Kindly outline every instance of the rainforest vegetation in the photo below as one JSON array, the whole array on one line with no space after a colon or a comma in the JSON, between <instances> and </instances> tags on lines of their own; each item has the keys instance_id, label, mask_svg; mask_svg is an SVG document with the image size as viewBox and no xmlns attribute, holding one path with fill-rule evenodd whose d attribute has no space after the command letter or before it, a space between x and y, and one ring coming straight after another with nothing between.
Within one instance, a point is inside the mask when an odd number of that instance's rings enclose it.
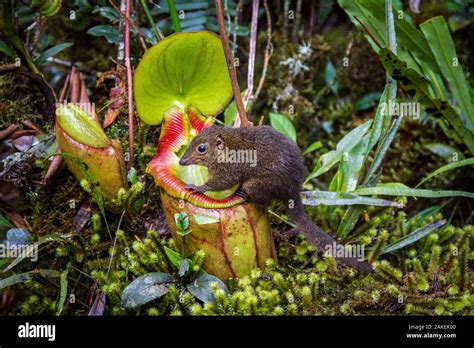
<instances>
[{"instance_id":1,"label":"rainforest vegetation","mask_svg":"<svg viewBox=\"0 0 474 348\"><path fill-rule=\"evenodd\" d=\"M86 0L0 0L0 314L10 315L473 315L474 135L474 96L473 87L474 8L469 0ZM358 252L374 269L367 274L338 265L334 258L317 251L295 228L280 204L263 207L243 202L232 190L190 197L183 185L204 183L208 175L204 167L182 167L178 163L192 137L213 123L229 127L269 125L299 144L308 173L301 195L310 219L347 248Z\"/></svg>"}]
</instances>

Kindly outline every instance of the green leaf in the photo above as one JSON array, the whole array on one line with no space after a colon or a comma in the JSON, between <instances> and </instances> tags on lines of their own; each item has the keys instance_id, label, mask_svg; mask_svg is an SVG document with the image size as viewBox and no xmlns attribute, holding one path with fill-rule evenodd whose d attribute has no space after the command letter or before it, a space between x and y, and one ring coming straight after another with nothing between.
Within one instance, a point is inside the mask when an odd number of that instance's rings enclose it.
<instances>
[{"instance_id":1,"label":"green leaf","mask_svg":"<svg viewBox=\"0 0 474 348\"><path fill-rule=\"evenodd\" d=\"M355 103L354 108L355 111L362 111L367 110L375 106L380 99L381 97L381 93L377 92L371 92L366 94Z\"/></svg>"},{"instance_id":2,"label":"green leaf","mask_svg":"<svg viewBox=\"0 0 474 348\"><path fill-rule=\"evenodd\" d=\"M225 291L225 293L228 293L228 290L225 284L218 278L204 272L197 277L194 281L186 285L188 291L194 296L200 300L205 303L215 303L214 295L212 288L212 284L215 283L217 284L219 288Z\"/></svg>"},{"instance_id":3,"label":"green leaf","mask_svg":"<svg viewBox=\"0 0 474 348\"><path fill-rule=\"evenodd\" d=\"M4 53L6 55L11 58L15 59L17 56L16 54L4 41L0 40L0 52Z\"/></svg>"},{"instance_id":4,"label":"green leaf","mask_svg":"<svg viewBox=\"0 0 474 348\"><path fill-rule=\"evenodd\" d=\"M40 65L46 62L48 58L54 56L62 51L67 48L71 47L74 43L63 43L52 47L48 49L42 53L35 59L35 64Z\"/></svg>"},{"instance_id":5,"label":"green leaf","mask_svg":"<svg viewBox=\"0 0 474 348\"><path fill-rule=\"evenodd\" d=\"M401 249L416 242L422 238L425 237L434 231L437 230L441 227L446 224L446 220L439 220L431 223L421 228L414 231L406 236L401 238L395 242L387 246L382 253L383 254L390 253L397 250Z\"/></svg>"},{"instance_id":6,"label":"green leaf","mask_svg":"<svg viewBox=\"0 0 474 348\"><path fill-rule=\"evenodd\" d=\"M474 158L470 158L468 159L462 160L445 165L440 168L439 168L430 174L419 183L416 187L420 186L427 181L436 176L442 173L461 167L469 165L474 165Z\"/></svg>"},{"instance_id":7,"label":"green leaf","mask_svg":"<svg viewBox=\"0 0 474 348\"><path fill-rule=\"evenodd\" d=\"M388 99L388 84L386 84L383 92L380 98L379 103L376 110L374 120L370 132L370 138L367 147L366 157L375 145L379 140L382 134L382 127L385 115L384 114Z\"/></svg>"},{"instance_id":8,"label":"green leaf","mask_svg":"<svg viewBox=\"0 0 474 348\"><path fill-rule=\"evenodd\" d=\"M174 266L178 269L179 269L180 262L182 258L180 254L177 252L165 246L164 245L165 252L168 258L173 265Z\"/></svg>"},{"instance_id":9,"label":"green leaf","mask_svg":"<svg viewBox=\"0 0 474 348\"><path fill-rule=\"evenodd\" d=\"M156 125L161 123L164 112L173 106L184 108L194 105L203 115L212 116L220 113L226 106L232 98L232 89L221 41L215 34L208 32L195 32L193 33L179 33L169 36L146 52L136 70L134 78L134 89L135 99L139 115L145 123Z\"/></svg>"},{"instance_id":10,"label":"green leaf","mask_svg":"<svg viewBox=\"0 0 474 348\"><path fill-rule=\"evenodd\" d=\"M236 104L234 99L228 106L225 110L224 114L224 118L225 126L228 127L232 127L233 123L237 116L237 109ZM251 110L253 102L249 101L246 106L245 108L248 113ZM241 91L241 95L243 98L246 93L247 89L243 90L245 91Z\"/></svg>"},{"instance_id":11,"label":"green leaf","mask_svg":"<svg viewBox=\"0 0 474 348\"><path fill-rule=\"evenodd\" d=\"M340 240L344 240L349 234L353 229L366 207L357 205L358 206L352 206L347 209L344 214L338 227L337 235Z\"/></svg>"},{"instance_id":12,"label":"green leaf","mask_svg":"<svg viewBox=\"0 0 474 348\"><path fill-rule=\"evenodd\" d=\"M4 216L0 214L0 226L1 226L9 228L13 228L14 226L15 225L11 224L9 220L4 217Z\"/></svg>"},{"instance_id":13,"label":"green leaf","mask_svg":"<svg viewBox=\"0 0 474 348\"><path fill-rule=\"evenodd\" d=\"M109 25L98 25L91 28L86 33L94 36L106 38L109 43L114 44L118 44L118 40L119 32L117 28Z\"/></svg>"},{"instance_id":14,"label":"green leaf","mask_svg":"<svg viewBox=\"0 0 474 348\"><path fill-rule=\"evenodd\" d=\"M461 151L454 147L440 143L430 143L423 146L433 153L449 161L453 160L454 156L456 156L460 159L464 159L464 156Z\"/></svg>"},{"instance_id":15,"label":"green leaf","mask_svg":"<svg viewBox=\"0 0 474 348\"><path fill-rule=\"evenodd\" d=\"M408 187L400 183L384 183L374 187L363 187L351 192L358 195L378 195L401 196L407 196L420 197L431 198L454 197L461 197L474 198L474 193L467 192L463 191L445 190L438 190L416 189Z\"/></svg>"},{"instance_id":16,"label":"green leaf","mask_svg":"<svg viewBox=\"0 0 474 348\"><path fill-rule=\"evenodd\" d=\"M356 205L383 206L394 206L398 207L401 205L397 202L394 202L382 199L365 197L356 195L352 193L340 192L318 191L307 191L301 192L302 200L303 204L312 206L323 205L335 206Z\"/></svg>"},{"instance_id":17,"label":"green leaf","mask_svg":"<svg viewBox=\"0 0 474 348\"><path fill-rule=\"evenodd\" d=\"M286 136L296 142L296 131L291 121L284 115L277 113L270 112L269 116L270 118L270 123L273 128L282 134Z\"/></svg>"},{"instance_id":18,"label":"green leaf","mask_svg":"<svg viewBox=\"0 0 474 348\"><path fill-rule=\"evenodd\" d=\"M313 143L304 150L303 155L305 155L317 150L322 147L322 143L320 141L316 141Z\"/></svg>"},{"instance_id":19,"label":"green leaf","mask_svg":"<svg viewBox=\"0 0 474 348\"><path fill-rule=\"evenodd\" d=\"M380 166L385 155L389 148L389 147L393 140L400 126L403 116L401 114L398 118L393 121L391 126L386 135L380 144L380 147L377 148L374 159L371 164L369 168L365 182L367 183L373 176Z\"/></svg>"},{"instance_id":20,"label":"green leaf","mask_svg":"<svg viewBox=\"0 0 474 348\"><path fill-rule=\"evenodd\" d=\"M320 157L316 166L313 171L306 180L306 182L326 172L332 168L341 158L344 152L347 152L354 148L361 141L363 137L367 132L373 120L370 120L352 130L341 139L338 143L335 150L329 152L325 154Z\"/></svg>"},{"instance_id":21,"label":"green leaf","mask_svg":"<svg viewBox=\"0 0 474 348\"><path fill-rule=\"evenodd\" d=\"M25 282L30 279L31 279L31 272L32 271L13 275L7 278L5 278L0 280L0 289L2 289L13 285L19 283Z\"/></svg>"},{"instance_id":22,"label":"green leaf","mask_svg":"<svg viewBox=\"0 0 474 348\"><path fill-rule=\"evenodd\" d=\"M39 240L32 245L33 250L37 250L40 245L51 242L58 241L64 241L68 238L72 236L72 234L70 235L69 235L50 234L39 238ZM12 269L22 261L29 255L23 255L25 256L20 256L14 259L12 263L7 266L3 271L5 273Z\"/></svg>"},{"instance_id":23,"label":"green leaf","mask_svg":"<svg viewBox=\"0 0 474 348\"><path fill-rule=\"evenodd\" d=\"M68 273L69 269L67 268L61 273L60 280L60 297L58 303L57 310L56 314L59 315L62 313L67 296L68 284Z\"/></svg>"},{"instance_id":24,"label":"green leaf","mask_svg":"<svg viewBox=\"0 0 474 348\"><path fill-rule=\"evenodd\" d=\"M337 72L334 66L331 61L328 61L325 68L324 77L327 88L328 86L332 92L336 94L338 89L338 83L336 79L337 77Z\"/></svg>"},{"instance_id":25,"label":"green leaf","mask_svg":"<svg viewBox=\"0 0 474 348\"><path fill-rule=\"evenodd\" d=\"M396 80L400 82L405 91L422 105L430 115L436 118L443 118L452 126L458 137L462 139L473 155L474 153L474 134L463 123L460 117L450 104L439 99L435 99L431 94L429 90L429 83L424 77L414 70L407 68L406 64L402 61L394 54L389 50L384 48L379 51L380 60L389 74Z\"/></svg>"},{"instance_id":26,"label":"green leaf","mask_svg":"<svg viewBox=\"0 0 474 348\"><path fill-rule=\"evenodd\" d=\"M178 273L180 277L182 277L187 273L190 268L190 265L188 260L186 259L181 259L179 266L179 269Z\"/></svg>"},{"instance_id":27,"label":"green leaf","mask_svg":"<svg viewBox=\"0 0 474 348\"><path fill-rule=\"evenodd\" d=\"M466 115L470 125L471 129L474 129L474 113L470 93L470 88L456 54L455 46L450 33L446 22L442 16L437 16L424 22L420 26L435 57L442 74L447 81L451 91L457 102L460 108Z\"/></svg>"},{"instance_id":28,"label":"green leaf","mask_svg":"<svg viewBox=\"0 0 474 348\"><path fill-rule=\"evenodd\" d=\"M135 279L132 283L127 286L123 292L121 301L123 307L131 309L135 308L155 299L162 297L168 292L170 283L175 282L175 280L170 274L159 272L155 272L146 274Z\"/></svg>"},{"instance_id":29,"label":"green leaf","mask_svg":"<svg viewBox=\"0 0 474 348\"><path fill-rule=\"evenodd\" d=\"M41 270L36 270L23 273L17 274L11 276L0 280L0 290L2 289L16 284L25 282L31 279L33 274L38 274L46 278L55 278L60 277L60 272L54 270L44 269L39 269Z\"/></svg>"},{"instance_id":30,"label":"green leaf","mask_svg":"<svg viewBox=\"0 0 474 348\"><path fill-rule=\"evenodd\" d=\"M438 73L439 69L427 41L420 31L416 29L413 25L406 20L408 16L404 12L402 18L397 17L397 9L394 7L395 27L398 53L408 65L412 69L419 71L417 60L426 62L431 70ZM357 17L367 26L369 30L376 38L382 47L387 47L386 35L385 10L385 2L378 0L338 0L339 5L348 13L351 20L357 27L363 30L360 24L354 17ZM374 44L372 38L364 31L365 35L375 52L379 52L378 46Z\"/></svg>"}]
</instances>

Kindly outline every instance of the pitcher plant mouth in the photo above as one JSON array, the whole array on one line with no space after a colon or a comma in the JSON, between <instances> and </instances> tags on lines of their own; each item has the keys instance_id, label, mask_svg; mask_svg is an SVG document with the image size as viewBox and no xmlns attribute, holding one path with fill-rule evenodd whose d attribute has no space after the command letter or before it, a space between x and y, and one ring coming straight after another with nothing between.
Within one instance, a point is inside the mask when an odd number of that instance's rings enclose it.
<instances>
[{"instance_id":1,"label":"pitcher plant mouth","mask_svg":"<svg viewBox=\"0 0 474 348\"><path fill-rule=\"evenodd\" d=\"M177 107L172 107L165 112L163 120L163 124L158 147L156 154L148 166L146 171L153 176L155 183L171 196L176 198L183 199L199 207L206 208L228 208L244 202L242 198L234 195L237 187L221 192L212 192L200 193L194 192L186 188L187 184L201 185L205 183L207 179L207 170L205 167L196 165L186 166L180 164L180 158L189 143L195 135L199 133L204 129L214 124L214 117L204 117L196 108L190 107L186 109Z\"/></svg>"}]
</instances>

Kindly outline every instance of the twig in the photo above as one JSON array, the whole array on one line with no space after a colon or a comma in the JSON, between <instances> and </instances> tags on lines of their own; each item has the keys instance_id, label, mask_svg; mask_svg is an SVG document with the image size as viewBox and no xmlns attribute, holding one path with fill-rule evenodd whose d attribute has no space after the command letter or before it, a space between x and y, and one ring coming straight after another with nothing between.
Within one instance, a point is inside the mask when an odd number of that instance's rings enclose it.
<instances>
[{"instance_id":1,"label":"twig","mask_svg":"<svg viewBox=\"0 0 474 348\"><path fill-rule=\"evenodd\" d=\"M139 27L130 19L130 15L126 13L124 13L114 4L112 0L109 0L109 2L120 15L124 17L126 21L126 25L132 25L133 27L139 34L141 36L142 36L146 41L147 37Z\"/></svg>"},{"instance_id":2,"label":"twig","mask_svg":"<svg viewBox=\"0 0 474 348\"><path fill-rule=\"evenodd\" d=\"M117 227L111 254L107 271L106 275L106 279L108 279L110 273L112 262L114 257L117 239L117 235L121 225L122 221L123 218L125 214L125 210L124 209L119 220ZM128 5L130 1L131 0L127 0Z\"/></svg>"},{"instance_id":3,"label":"twig","mask_svg":"<svg viewBox=\"0 0 474 348\"><path fill-rule=\"evenodd\" d=\"M129 154L128 169L132 168L134 165L134 124L133 101L133 92L132 69L130 59L130 23L131 22L127 21L125 31L125 62L127 77L128 106L129 140ZM126 18L130 18L131 4L131 0L127 0L126 5Z\"/></svg>"},{"instance_id":4,"label":"twig","mask_svg":"<svg viewBox=\"0 0 474 348\"><path fill-rule=\"evenodd\" d=\"M18 125L14 124L11 124L10 126L5 129L0 131L0 141L2 141L5 139L6 139L18 129Z\"/></svg>"},{"instance_id":5,"label":"twig","mask_svg":"<svg viewBox=\"0 0 474 348\"><path fill-rule=\"evenodd\" d=\"M376 37L372 34L368 27L356 16L353 17L359 22L366 32L372 39L379 48L382 48L381 44L379 42Z\"/></svg>"},{"instance_id":6,"label":"twig","mask_svg":"<svg viewBox=\"0 0 474 348\"><path fill-rule=\"evenodd\" d=\"M257 99L263 87L265 81L268 68L270 59L272 55L273 51L272 38L272 25L271 14L269 9L267 0L264 0L264 6L266 14L267 22L267 41L264 56L264 60L263 65L262 74L259 81L257 89L255 93L254 100Z\"/></svg>"},{"instance_id":7,"label":"twig","mask_svg":"<svg viewBox=\"0 0 474 348\"><path fill-rule=\"evenodd\" d=\"M252 5L251 31L250 37L249 50L248 76L247 81L247 91L244 97L243 103L246 108L248 102L253 99L254 79L255 62L256 50L257 32L258 22L258 16L259 0L253 0Z\"/></svg>"},{"instance_id":8,"label":"twig","mask_svg":"<svg viewBox=\"0 0 474 348\"><path fill-rule=\"evenodd\" d=\"M239 15L242 10L242 0L239 0L236 6L236 14L234 17L233 39L233 45L232 50L233 54L235 54L237 49L237 33L238 25Z\"/></svg>"},{"instance_id":9,"label":"twig","mask_svg":"<svg viewBox=\"0 0 474 348\"><path fill-rule=\"evenodd\" d=\"M296 41L298 37L298 28L301 22L301 16L302 0L297 0L295 17L295 21L293 29L293 35L292 33L293 40L295 40Z\"/></svg>"},{"instance_id":10,"label":"twig","mask_svg":"<svg viewBox=\"0 0 474 348\"><path fill-rule=\"evenodd\" d=\"M240 120L243 127L248 127L250 126L242 99L235 69L232 52L230 51L228 39L224 23L221 0L215 0L216 5L216 9L217 19L220 31L221 40L225 55L227 65L231 81L234 97L239 115Z\"/></svg>"}]
</instances>

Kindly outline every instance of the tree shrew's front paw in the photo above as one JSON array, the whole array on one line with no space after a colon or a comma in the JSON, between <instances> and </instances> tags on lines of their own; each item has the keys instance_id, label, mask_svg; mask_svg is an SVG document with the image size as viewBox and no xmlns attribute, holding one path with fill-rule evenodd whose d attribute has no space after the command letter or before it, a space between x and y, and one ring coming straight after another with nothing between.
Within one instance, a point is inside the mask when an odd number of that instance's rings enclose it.
<instances>
[{"instance_id":1,"label":"tree shrew's front paw","mask_svg":"<svg viewBox=\"0 0 474 348\"><path fill-rule=\"evenodd\" d=\"M248 198L248 194L244 191L242 189L238 189L235 193L235 195L245 200L249 199Z\"/></svg>"}]
</instances>

